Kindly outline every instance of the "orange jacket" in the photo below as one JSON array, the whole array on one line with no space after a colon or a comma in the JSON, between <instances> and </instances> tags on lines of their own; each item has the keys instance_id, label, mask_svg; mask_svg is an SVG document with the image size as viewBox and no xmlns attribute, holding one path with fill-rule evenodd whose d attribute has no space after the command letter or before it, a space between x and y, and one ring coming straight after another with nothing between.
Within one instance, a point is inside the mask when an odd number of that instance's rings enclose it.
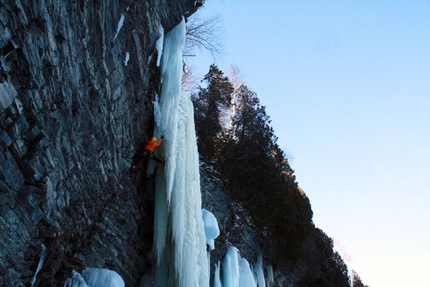
<instances>
[{"instance_id":1,"label":"orange jacket","mask_svg":"<svg viewBox=\"0 0 430 287\"><path fill-rule=\"evenodd\" d=\"M152 152L150 153L154 152L155 148L159 146L161 143L163 139L161 138L157 141L149 140L145 145L145 150Z\"/></svg>"}]
</instances>

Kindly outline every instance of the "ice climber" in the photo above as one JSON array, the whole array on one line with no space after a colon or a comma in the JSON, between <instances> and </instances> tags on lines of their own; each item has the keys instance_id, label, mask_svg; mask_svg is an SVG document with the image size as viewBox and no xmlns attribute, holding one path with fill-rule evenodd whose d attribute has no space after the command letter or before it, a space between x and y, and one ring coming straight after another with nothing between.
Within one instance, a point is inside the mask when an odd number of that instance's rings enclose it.
<instances>
[{"instance_id":1,"label":"ice climber","mask_svg":"<svg viewBox=\"0 0 430 287\"><path fill-rule=\"evenodd\" d=\"M164 165L164 161L160 159L153 154L156 147L160 146L164 138L164 136L160 136L162 137L157 141L157 139L154 135L150 140L147 141L144 147L144 149L143 154L140 155L138 154L133 161L133 162L132 166L130 170L133 171L136 169L137 160L138 162L142 157L151 159L157 162L162 165Z\"/></svg>"}]
</instances>

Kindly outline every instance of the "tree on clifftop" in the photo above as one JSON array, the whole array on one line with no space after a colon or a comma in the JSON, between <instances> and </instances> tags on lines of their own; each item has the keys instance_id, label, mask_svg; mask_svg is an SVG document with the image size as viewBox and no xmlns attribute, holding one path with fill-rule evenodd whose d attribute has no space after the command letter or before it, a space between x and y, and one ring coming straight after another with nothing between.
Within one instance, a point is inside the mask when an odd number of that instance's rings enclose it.
<instances>
[{"instance_id":1,"label":"tree on clifftop","mask_svg":"<svg viewBox=\"0 0 430 287\"><path fill-rule=\"evenodd\" d=\"M312 221L313 215L309 199L297 183L296 178L285 154L279 146L269 116L257 95L241 82L232 82L213 64L205 77L198 93L191 97L194 103L196 130L200 155L207 160L216 162L226 183L228 196L235 201L241 202L252 218L253 228L264 257L280 271L296 273L298 280L294 286L350 287L347 267L339 254L333 250L333 241L321 230L315 227Z\"/></svg>"},{"instance_id":2,"label":"tree on clifftop","mask_svg":"<svg viewBox=\"0 0 430 287\"><path fill-rule=\"evenodd\" d=\"M215 65L211 65L209 71L205 76L203 80L207 87L200 87L198 93L192 96L192 99L194 103L194 109L196 125L196 131L198 139L198 148L201 155L210 160L215 159L215 153L219 137L223 128L223 124L221 120L223 112L231 106L231 97L233 92L233 88L227 77L225 77L222 71L218 69Z\"/></svg>"},{"instance_id":3,"label":"tree on clifftop","mask_svg":"<svg viewBox=\"0 0 430 287\"><path fill-rule=\"evenodd\" d=\"M363 284L360 277L357 273L356 271L352 270L352 287L371 287L367 285L365 285Z\"/></svg>"}]
</instances>

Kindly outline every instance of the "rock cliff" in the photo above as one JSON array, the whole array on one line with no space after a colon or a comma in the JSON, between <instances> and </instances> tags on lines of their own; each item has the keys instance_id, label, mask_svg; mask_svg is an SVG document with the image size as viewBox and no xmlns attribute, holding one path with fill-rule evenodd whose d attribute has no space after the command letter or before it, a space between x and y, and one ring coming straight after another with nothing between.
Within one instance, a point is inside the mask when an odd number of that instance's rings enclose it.
<instances>
[{"instance_id":1,"label":"rock cliff","mask_svg":"<svg viewBox=\"0 0 430 287\"><path fill-rule=\"evenodd\" d=\"M143 141L153 133L153 101L159 88L156 42L162 32L160 25L167 31L197 10L201 3L193 0L111 0L97 1L79 0L47 1L1 0L0 5L0 261L0 286L29 286L37 267L42 247L46 246L46 259L34 286L61 286L72 270L80 271L84 266L108 268L117 271L124 279L127 286L138 286L140 278L151 263L153 202L151 193L153 182L138 173L130 174L129 169L134 155L139 152Z\"/></svg>"}]
</instances>

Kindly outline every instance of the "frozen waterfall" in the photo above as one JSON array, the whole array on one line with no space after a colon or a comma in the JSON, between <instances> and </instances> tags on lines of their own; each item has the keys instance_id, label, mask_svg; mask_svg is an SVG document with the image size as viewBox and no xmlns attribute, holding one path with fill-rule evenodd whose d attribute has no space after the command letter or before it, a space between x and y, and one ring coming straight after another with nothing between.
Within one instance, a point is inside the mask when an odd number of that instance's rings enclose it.
<instances>
[{"instance_id":1,"label":"frozen waterfall","mask_svg":"<svg viewBox=\"0 0 430 287\"><path fill-rule=\"evenodd\" d=\"M159 150L166 163L164 167L158 166L152 161L147 172L152 173L157 167L154 247L156 258L156 268L154 286L159 287L169 286L196 287L209 286L210 260L209 252L214 248L214 240L219 234L218 224L213 214L206 210L202 210L200 186L199 161L195 131L193 105L188 95L182 91L182 52L185 40L185 22L183 21L162 38L163 45L162 49L158 48L160 54L162 50L161 63L161 93L155 102L154 109L156 125L154 133L157 137L164 136L163 144ZM261 256L253 269L246 259L240 257L238 249L231 246L222 264L222 278L220 278L220 263L216 266L214 282L214 286L235 287L250 287L254 286L265 287L265 283ZM208 253L205 252L208 245Z\"/></svg>"},{"instance_id":2,"label":"frozen waterfall","mask_svg":"<svg viewBox=\"0 0 430 287\"><path fill-rule=\"evenodd\" d=\"M182 51L185 40L185 20L164 36L161 64L161 93L156 102L154 110L156 125L154 135L165 137L160 151L166 162L164 167L156 167L154 163L148 170L157 168L154 246L156 257L155 286L181 286L185 287L198 286L207 286L209 282L206 249L206 241L202 216L200 186L199 163L194 123L193 106L189 96L183 92L181 87L182 73Z\"/></svg>"}]
</instances>

